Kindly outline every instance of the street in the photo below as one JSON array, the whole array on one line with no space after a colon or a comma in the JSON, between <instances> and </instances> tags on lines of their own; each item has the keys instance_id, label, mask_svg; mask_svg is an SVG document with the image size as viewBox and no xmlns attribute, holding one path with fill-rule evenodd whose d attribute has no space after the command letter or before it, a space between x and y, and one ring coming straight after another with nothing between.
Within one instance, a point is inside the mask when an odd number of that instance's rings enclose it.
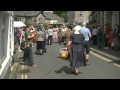
<instances>
[{"instance_id":1,"label":"street","mask_svg":"<svg viewBox=\"0 0 120 90\"><path fill-rule=\"evenodd\" d=\"M71 69L68 61L60 60L62 59L58 58L59 54L59 49L63 47L63 45L59 45L58 43L54 43L51 45L47 45L47 53L46 53L43 55L38 55L34 54L35 52L36 47L33 47L33 55L34 63L38 65L38 67L32 67L21 65L19 65L19 68L17 74L17 79L120 79L120 65L115 64L113 63L109 63L105 60L102 60L105 58L101 57L100 57L91 52L89 61L90 63L90 65L88 65L85 67L80 67L80 74L76 76L72 74L71 73Z\"/></svg>"}]
</instances>

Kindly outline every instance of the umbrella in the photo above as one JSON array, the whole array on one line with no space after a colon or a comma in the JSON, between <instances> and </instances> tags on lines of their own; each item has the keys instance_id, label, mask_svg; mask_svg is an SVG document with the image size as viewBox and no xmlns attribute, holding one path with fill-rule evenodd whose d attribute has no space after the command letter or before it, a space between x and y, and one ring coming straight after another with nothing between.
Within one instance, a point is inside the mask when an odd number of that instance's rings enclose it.
<instances>
[{"instance_id":1,"label":"umbrella","mask_svg":"<svg viewBox=\"0 0 120 90\"><path fill-rule=\"evenodd\" d=\"M26 26L22 21L14 21L14 27L21 27Z\"/></svg>"}]
</instances>

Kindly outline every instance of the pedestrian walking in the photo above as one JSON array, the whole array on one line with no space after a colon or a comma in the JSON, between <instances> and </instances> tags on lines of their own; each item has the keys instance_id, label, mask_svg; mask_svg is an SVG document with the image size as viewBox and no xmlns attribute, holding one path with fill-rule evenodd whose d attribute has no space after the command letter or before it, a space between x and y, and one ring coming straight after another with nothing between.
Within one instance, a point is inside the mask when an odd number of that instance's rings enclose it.
<instances>
[{"instance_id":1,"label":"pedestrian walking","mask_svg":"<svg viewBox=\"0 0 120 90\"><path fill-rule=\"evenodd\" d=\"M53 27L53 42L57 42L58 38L58 29L55 24Z\"/></svg>"},{"instance_id":2,"label":"pedestrian walking","mask_svg":"<svg viewBox=\"0 0 120 90\"><path fill-rule=\"evenodd\" d=\"M46 41L48 38L47 30L44 28L42 30L44 33L44 46L43 53L46 53L47 51L46 45Z\"/></svg>"},{"instance_id":3,"label":"pedestrian walking","mask_svg":"<svg viewBox=\"0 0 120 90\"><path fill-rule=\"evenodd\" d=\"M61 39L62 44L66 45L65 44L65 40L64 36L63 36L66 30L67 30L66 27L62 27L62 31L61 29L62 33L62 41Z\"/></svg>"},{"instance_id":4,"label":"pedestrian walking","mask_svg":"<svg viewBox=\"0 0 120 90\"><path fill-rule=\"evenodd\" d=\"M53 29L51 25L48 30L48 45L52 45L52 41L53 33Z\"/></svg>"},{"instance_id":5,"label":"pedestrian walking","mask_svg":"<svg viewBox=\"0 0 120 90\"><path fill-rule=\"evenodd\" d=\"M71 44L70 57L70 65L72 68L72 73L74 73L76 75L80 74L79 73L79 67L81 66L85 66L86 65L84 52L83 45L84 39L84 35L79 33L79 32L81 29L81 27L80 26L76 26L74 29L74 33L70 35L70 42L69 40L65 48L65 49L69 49L68 48Z\"/></svg>"},{"instance_id":6,"label":"pedestrian walking","mask_svg":"<svg viewBox=\"0 0 120 90\"><path fill-rule=\"evenodd\" d=\"M68 25L67 28L68 28L63 35L63 36L65 40L65 45L67 45L67 44L70 39L70 35L74 32L72 30L72 26ZM68 60L70 60L70 45L68 48Z\"/></svg>"},{"instance_id":7,"label":"pedestrian walking","mask_svg":"<svg viewBox=\"0 0 120 90\"><path fill-rule=\"evenodd\" d=\"M98 30L95 26L92 31L92 33L93 45L97 45L97 36Z\"/></svg>"},{"instance_id":8,"label":"pedestrian walking","mask_svg":"<svg viewBox=\"0 0 120 90\"><path fill-rule=\"evenodd\" d=\"M37 54L38 54L42 55L43 53L43 52L45 45L45 40L46 36L45 38L45 32L41 29L39 29L37 33Z\"/></svg>"},{"instance_id":9,"label":"pedestrian walking","mask_svg":"<svg viewBox=\"0 0 120 90\"><path fill-rule=\"evenodd\" d=\"M62 31L60 27L58 29L58 43L61 44L62 44Z\"/></svg>"},{"instance_id":10,"label":"pedestrian walking","mask_svg":"<svg viewBox=\"0 0 120 90\"><path fill-rule=\"evenodd\" d=\"M90 31L86 26L86 23L81 23L81 31L83 34L85 38L84 42L84 46L86 53L86 63L89 64L88 62L89 58L90 48L90 38L92 37Z\"/></svg>"}]
</instances>

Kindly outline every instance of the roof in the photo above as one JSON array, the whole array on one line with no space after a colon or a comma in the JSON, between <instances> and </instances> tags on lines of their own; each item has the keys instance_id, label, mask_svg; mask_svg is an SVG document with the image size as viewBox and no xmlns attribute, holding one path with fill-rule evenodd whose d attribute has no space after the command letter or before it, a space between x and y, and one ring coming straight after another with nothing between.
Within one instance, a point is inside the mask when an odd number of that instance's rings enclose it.
<instances>
[{"instance_id":1,"label":"roof","mask_svg":"<svg viewBox=\"0 0 120 90\"><path fill-rule=\"evenodd\" d=\"M43 12L41 11L13 11L14 15L17 16L22 16L20 17L25 16L35 16Z\"/></svg>"},{"instance_id":2,"label":"roof","mask_svg":"<svg viewBox=\"0 0 120 90\"><path fill-rule=\"evenodd\" d=\"M58 20L60 22L64 22L64 18L61 17L53 13L49 12L44 12L44 15L46 19L54 20Z\"/></svg>"}]
</instances>

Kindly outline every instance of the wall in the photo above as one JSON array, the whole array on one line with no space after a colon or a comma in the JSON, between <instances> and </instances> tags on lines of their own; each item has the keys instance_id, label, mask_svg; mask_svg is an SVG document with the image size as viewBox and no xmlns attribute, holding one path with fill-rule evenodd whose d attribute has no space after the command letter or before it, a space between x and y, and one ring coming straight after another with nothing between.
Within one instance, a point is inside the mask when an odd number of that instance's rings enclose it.
<instances>
[{"instance_id":1,"label":"wall","mask_svg":"<svg viewBox=\"0 0 120 90\"><path fill-rule=\"evenodd\" d=\"M68 17L68 23L71 23L71 25L74 21L74 11L67 11Z\"/></svg>"},{"instance_id":2,"label":"wall","mask_svg":"<svg viewBox=\"0 0 120 90\"><path fill-rule=\"evenodd\" d=\"M42 14L39 14L36 18L36 22L37 24L41 23L45 23L46 21L46 20Z\"/></svg>"},{"instance_id":3,"label":"wall","mask_svg":"<svg viewBox=\"0 0 120 90\"><path fill-rule=\"evenodd\" d=\"M12 60L12 56L13 54L12 53L14 49L13 45L12 47L13 43L11 40L14 40L12 36L15 34L12 33L13 27L13 21L12 14L7 11L2 11L4 12L0 13L0 28L1 26L0 30L0 34L1 32L0 37L0 53L1 51L0 55L1 53L0 61L3 61L1 62L0 63L0 67L1 65L0 70L0 78L2 78L3 79L7 72L10 66Z\"/></svg>"},{"instance_id":4,"label":"wall","mask_svg":"<svg viewBox=\"0 0 120 90\"><path fill-rule=\"evenodd\" d=\"M27 23L25 24L31 24L35 23L35 17L26 17L26 21Z\"/></svg>"},{"instance_id":5,"label":"wall","mask_svg":"<svg viewBox=\"0 0 120 90\"><path fill-rule=\"evenodd\" d=\"M116 23L118 26L119 24L119 11L113 11L112 20L112 28L114 31Z\"/></svg>"}]
</instances>

